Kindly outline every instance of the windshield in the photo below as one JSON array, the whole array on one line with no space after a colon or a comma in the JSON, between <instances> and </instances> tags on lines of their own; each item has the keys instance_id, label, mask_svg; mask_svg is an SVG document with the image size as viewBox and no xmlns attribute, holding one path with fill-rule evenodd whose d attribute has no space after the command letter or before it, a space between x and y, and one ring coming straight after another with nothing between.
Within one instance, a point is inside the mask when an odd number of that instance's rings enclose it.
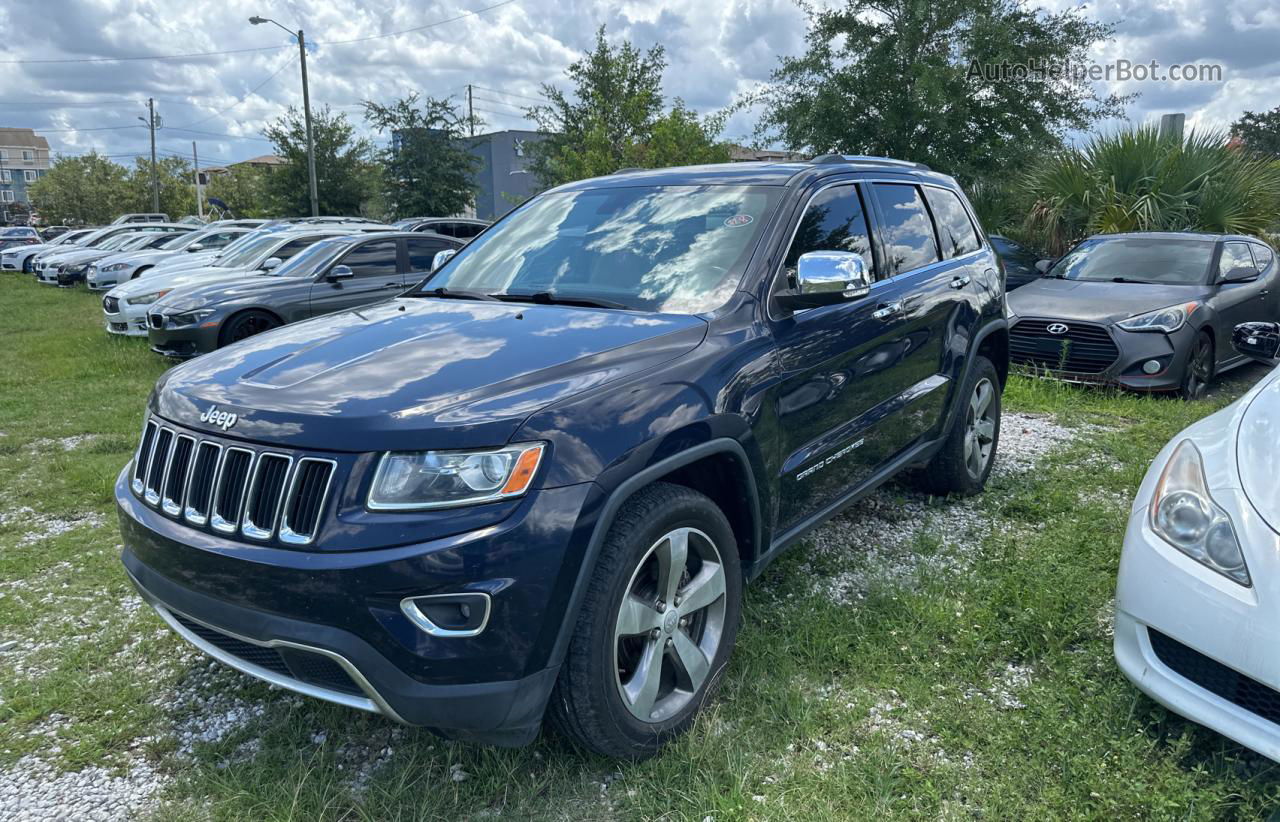
<instances>
[{"instance_id":1,"label":"windshield","mask_svg":"<svg viewBox=\"0 0 1280 822\"><path fill-rule=\"evenodd\" d=\"M758 186L639 186L556 193L540 196L467 245L424 285L421 294L442 287L455 291L505 295L549 294L556 297L598 300L640 310L691 314L709 311L723 304L737 287L743 268L782 189Z\"/></svg>"},{"instance_id":2,"label":"windshield","mask_svg":"<svg viewBox=\"0 0 1280 822\"><path fill-rule=\"evenodd\" d=\"M308 277L312 275L347 248L352 242L352 238L332 238L318 241L304 249L271 271L267 272L268 276L291 277Z\"/></svg>"},{"instance_id":3,"label":"windshield","mask_svg":"<svg viewBox=\"0 0 1280 822\"><path fill-rule=\"evenodd\" d=\"M0 233L0 236L9 237L23 237L30 236L34 233L32 229L28 228L9 228Z\"/></svg>"},{"instance_id":4,"label":"windshield","mask_svg":"<svg viewBox=\"0 0 1280 822\"><path fill-rule=\"evenodd\" d=\"M74 244L93 232L87 230L82 230L62 235L53 242L60 244Z\"/></svg>"},{"instance_id":5,"label":"windshield","mask_svg":"<svg viewBox=\"0 0 1280 822\"><path fill-rule=\"evenodd\" d=\"M201 238L208 235L211 232L199 231L179 233L176 237L167 240L162 244L157 247L162 250L181 250L196 242Z\"/></svg>"},{"instance_id":6,"label":"windshield","mask_svg":"<svg viewBox=\"0 0 1280 822\"><path fill-rule=\"evenodd\" d=\"M96 247L103 250L111 250L118 249L137 238L133 235L129 233L123 233L108 238L97 243Z\"/></svg>"},{"instance_id":7,"label":"windshield","mask_svg":"<svg viewBox=\"0 0 1280 822\"><path fill-rule=\"evenodd\" d=\"M279 242L280 237L268 235L268 236L259 237L233 251L230 247L219 257L215 265L219 267L234 268L251 267L260 256L275 247Z\"/></svg>"},{"instance_id":8,"label":"windshield","mask_svg":"<svg viewBox=\"0 0 1280 822\"><path fill-rule=\"evenodd\" d=\"M1194 285L1207 283L1209 264L1216 242L1212 240L1174 240L1150 238L1132 238L1116 239L1096 238L1083 241L1057 262L1047 273L1047 277L1073 280L1135 282Z\"/></svg>"}]
</instances>

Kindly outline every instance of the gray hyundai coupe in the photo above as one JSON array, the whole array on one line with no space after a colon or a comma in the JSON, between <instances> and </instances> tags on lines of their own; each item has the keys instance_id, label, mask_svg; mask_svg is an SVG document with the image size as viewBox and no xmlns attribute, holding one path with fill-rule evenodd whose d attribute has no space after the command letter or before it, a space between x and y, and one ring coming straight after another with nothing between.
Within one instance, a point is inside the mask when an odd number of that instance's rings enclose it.
<instances>
[{"instance_id":1,"label":"gray hyundai coupe","mask_svg":"<svg viewBox=\"0 0 1280 822\"><path fill-rule=\"evenodd\" d=\"M1201 397L1214 376L1247 361L1229 345L1233 326L1246 321L1280 320L1280 299L1274 250L1264 242L1249 236L1175 232L1145 232L1090 236L1055 262L1041 261L1044 276L1006 296L1013 323L1010 334L1010 360L1044 375L1070 381L1106 383L1145 392L1176 392L1189 399Z\"/></svg>"}]
</instances>

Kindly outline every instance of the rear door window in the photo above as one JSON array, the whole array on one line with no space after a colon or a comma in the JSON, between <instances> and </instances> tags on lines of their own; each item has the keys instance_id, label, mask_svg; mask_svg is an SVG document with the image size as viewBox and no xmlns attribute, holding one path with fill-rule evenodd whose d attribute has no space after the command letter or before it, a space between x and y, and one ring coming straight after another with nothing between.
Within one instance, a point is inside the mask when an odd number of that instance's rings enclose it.
<instances>
[{"instance_id":1,"label":"rear door window","mask_svg":"<svg viewBox=\"0 0 1280 822\"><path fill-rule=\"evenodd\" d=\"M454 236L464 239L468 239L477 236L486 226L469 223L460 223L455 225L455 232Z\"/></svg>"},{"instance_id":2,"label":"rear door window","mask_svg":"<svg viewBox=\"0 0 1280 822\"><path fill-rule=\"evenodd\" d=\"M442 241L427 238L419 239L410 237L407 242L410 272L423 274L432 272L436 253L455 247Z\"/></svg>"},{"instance_id":3,"label":"rear door window","mask_svg":"<svg viewBox=\"0 0 1280 822\"><path fill-rule=\"evenodd\" d=\"M966 255L981 248L981 241L967 211L957 195L951 191L926 185L923 190L929 206L933 213L944 256L948 258Z\"/></svg>"},{"instance_id":4,"label":"rear door window","mask_svg":"<svg viewBox=\"0 0 1280 822\"><path fill-rule=\"evenodd\" d=\"M1241 242L1228 242L1223 244L1219 265L1219 274L1226 277L1233 269L1242 267L1256 270L1253 258L1249 249L1249 244Z\"/></svg>"},{"instance_id":5,"label":"rear door window","mask_svg":"<svg viewBox=\"0 0 1280 822\"><path fill-rule=\"evenodd\" d=\"M794 277L799 257L812 251L845 251L859 254L863 259L869 277L876 270L864 208L856 184L834 186L821 190L812 198L801 220L784 261L789 286L794 284Z\"/></svg>"},{"instance_id":6,"label":"rear door window","mask_svg":"<svg viewBox=\"0 0 1280 822\"><path fill-rule=\"evenodd\" d=\"M873 189L883 223L882 231L888 268L895 273L904 273L937 262L941 259L932 223L918 188L914 185L887 183L875 183Z\"/></svg>"}]
</instances>

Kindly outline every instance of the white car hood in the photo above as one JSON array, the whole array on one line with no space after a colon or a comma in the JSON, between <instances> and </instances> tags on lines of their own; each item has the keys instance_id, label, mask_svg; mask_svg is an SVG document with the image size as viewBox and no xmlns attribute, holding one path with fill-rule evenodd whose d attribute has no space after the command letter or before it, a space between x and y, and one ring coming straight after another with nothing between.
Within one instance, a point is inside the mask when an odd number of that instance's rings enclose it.
<instances>
[{"instance_id":1,"label":"white car hood","mask_svg":"<svg viewBox=\"0 0 1280 822\"><path fill-rule=\"evenodd\" d=\"M1262 380L1241 418L1236 438L1237 461L1242 489L1256 510L1272 529L1280 531L1280 377L1280 368Z\"/></svg>"},{"instance_id":2,"label":"white car hood","mask_svg":"<svg viewBox=\"0 0 1280 822\"><path fill-rule=\"evenodd\" d=\"M231 269L216 267L207 267L167 273L161 273L128 281L111 290L110 295L119 298L127 298L192 284L205 284L227 280L240 279L258 274L258 270Z\"/></svg>"},{"instance_id":3,"label":"white car hood","mask_svg":"<svg viewBox=\"0 0 1280 822\"><path fill-rule=\"evenodd\" d=\"M144 277L150 272L186 270L205 267L217 257L220 252L215 250L196 252L168 252L170 256L160 262L153 268L143 274Z\"/></svg>"}]
</instances>

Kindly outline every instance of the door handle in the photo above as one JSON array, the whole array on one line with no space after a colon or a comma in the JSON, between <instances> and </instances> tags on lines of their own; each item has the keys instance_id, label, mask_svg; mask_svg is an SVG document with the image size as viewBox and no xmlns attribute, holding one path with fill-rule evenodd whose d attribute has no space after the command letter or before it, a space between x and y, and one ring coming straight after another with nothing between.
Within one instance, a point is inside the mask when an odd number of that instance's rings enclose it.
<instances>
[{"instance_id":1,"label":"door handle","mask_svg":"<svg viewBox=\"0 0 1280 822\"><path fill-rule=\"evenodd\" d=\"M950 283L950 288L959 289L965 287L972 281L969 275L964 275L953 278Z\"/></svg>"},{"instance_id":2,"label":"door handle","mask_svg":"<svg viewBox=\"0 0 1280 822\"><path fill-rule=\"evenodd\" d=\"M888 303L872 312L872 317L879 320L885 320L903 313L904 307L901 301Z\"/></svg>"}]
</instances>

